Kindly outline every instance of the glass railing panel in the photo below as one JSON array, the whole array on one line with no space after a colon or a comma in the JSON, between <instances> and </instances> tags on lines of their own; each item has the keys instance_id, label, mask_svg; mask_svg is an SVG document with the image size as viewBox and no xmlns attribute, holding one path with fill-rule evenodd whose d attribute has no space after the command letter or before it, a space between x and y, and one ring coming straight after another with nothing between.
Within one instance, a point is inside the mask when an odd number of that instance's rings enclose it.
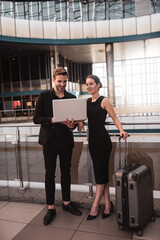
<instances>
[{"instance_id":1,"label":"glass railing panel","mask_svg":"<svg viewBox=\"0 0 160 240\"><path fill-rule=\"evenodd\" d=\"M30 188L38 186L37 188L44 188L44 178L45 174L43 154L43 150L42 146L38 144L39 130L39 125L23 125L24 126L4 127L0 127L1 134L0 137L0 145L1 159L0 157L1 173L0 181L1 187L7 180L7 184L12 184L16 186L21 182L23 182L22 186L25 186L25 184L30 183ZM127 149L126 158L128 163L133 163L144 164L150 166L153 180L153 189L160 192L160 182L159 180L160 164L159 160L160 156L160 135L155 133L151 134L141 133L131 133L127 141ZM75 144L72 157L71 179L71 183L75 185L85 185L89 183L95 186L95 182L91 158L89 153L86 129L80 136L76 129L74 132L74 138ZM112 151L109 166L109 178L111 187L115 187L115 173L119 166L119 144L118 137L114 133L110 133L112 142ZM122 167L124 166L125 154L125 141L122 139L121 148ZM57 184L60 184L60 178L59 159L57 159L56 179L55 180Z\"/></svg>"},{"instance_id":2,"label":"glass railing panel","mask_svg":"<svg viewBox=\"0 0 160 240\"><path fill-rule=\"evenodd\" d=\"M39 80L32 80L31 82L32 86L32 90L40 90L41 88L41 81Z\"/></svg>"},{"instance_id":3,"label":"glass railing panel","mask_svg":"<svg viewBox=\"0 0 160 240\"><path fill-rule=\"evenodd\" d=\"M41 89L42 90L48 89L47 88L47 80L46 79L42 79L41 82L41 87L40 85ZM49 80L48 83L49 84ZM49 86L50 85L48 85L48 86Z\"/></svg>"},{"instance_id":4,"label":"glass railing panel","mask_svg":"<svg viewBox=\"0 0 160 240\"><path fill-rule=\"evenodd\" d=\"M20 91L20 82L14 82L12 83L13 91L16 91L14 92Z\"/></svg>"},{"instance_id":5,"label":"glass railing panel","mask_svg":"<svg viewBox=\"0 0 160 240\"><path fill-rule=\"evenodd\" d=\"M30 81L22 81L22 91L31 90L30 87Z\"/></svg>"},{"instance_id":6,"label":"glass railing panel","mask_svg":"<svg viewBox=\"0 0 160 240\"><path fill-rule=\"evenodd\" d=\"M4 92L11 92L11 83L7 82L8 83L3 83L3 88Z\"/></svg>"},{"instance_id":7,"label":"glass railing panel","mask_svg":"<svg viewBox=\"0 0 160 240\"><path fill-rule=\"evenodd\" d=\"M17 180L18 175L17 177L16 161L16 157L15 144L13 140L13 136L8 134L9 135L2 135L1 133L0 150L0 155L1 153L0 161L0 176L1 186L8 186L8 181L15 181L16 178Z\"/></svg>"}]
</instances>

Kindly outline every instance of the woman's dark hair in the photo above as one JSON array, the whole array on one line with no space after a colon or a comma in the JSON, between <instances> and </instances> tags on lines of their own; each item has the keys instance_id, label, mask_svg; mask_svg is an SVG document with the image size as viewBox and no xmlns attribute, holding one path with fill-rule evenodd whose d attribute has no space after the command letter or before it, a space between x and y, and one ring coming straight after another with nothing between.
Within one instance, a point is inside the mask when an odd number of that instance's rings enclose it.
<instances>
[{"instance_id":1,"label":"woman's dark hair","mask_svg":"<svg viewBox=\"0 0 160 240\"><path fill-rule=\"evenodd\" d=\"M86 80L89 78L93 79L98 86L98 82L100 85L99 89L100 88L102 87L102 84L99 78L95 75L88 75L86 78Z\"/></svg>"}]
</instances>

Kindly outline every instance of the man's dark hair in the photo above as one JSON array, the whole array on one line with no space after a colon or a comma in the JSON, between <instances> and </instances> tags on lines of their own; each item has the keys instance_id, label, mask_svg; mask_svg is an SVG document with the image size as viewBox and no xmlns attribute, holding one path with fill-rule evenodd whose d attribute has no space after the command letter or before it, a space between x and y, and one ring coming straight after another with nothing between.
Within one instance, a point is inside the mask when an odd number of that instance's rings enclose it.
<instances>
[{"instance_id":1,"label":"man's dark hair","mask_svg":"<svg viewBox=\"0 0 160 240\"><path fill-rule=\"evenodd\" d=\"M67 70L62 67L57 67L57 68L53 70L53 78L57 78L55 77L59 75L64 75L65 77L65 74L68 78L68 72L66 71Z\"/></svg>"}]
</instances>

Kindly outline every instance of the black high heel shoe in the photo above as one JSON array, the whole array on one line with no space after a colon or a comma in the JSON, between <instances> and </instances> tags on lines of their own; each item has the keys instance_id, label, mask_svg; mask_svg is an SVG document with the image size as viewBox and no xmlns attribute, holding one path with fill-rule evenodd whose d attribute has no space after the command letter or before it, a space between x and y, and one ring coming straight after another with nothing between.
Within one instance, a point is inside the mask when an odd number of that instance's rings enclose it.
<instances>
[{"instance_id":1,"label":"black high heel shoe","mask_svg":"<svg viewBox=\"0 0 160 240\"><path fill-rule=\"evenodd\" d=\"M96 215L92 216L94 215L88 215L87 220L92 220L96 218L98 216Z\"/></svg>"},{"instance_id":2,"label":"black high heel shoe","mask_svg":"<svg viewBox=\"0 0 160 240\"><path fill-rule=\"evenodd\" d=\"M103 212L102 217L102 219L107 218L109 217L114 210L113 202L111 202L110 210L111 211L107 214Z\"/></svg>"}]
</instances>

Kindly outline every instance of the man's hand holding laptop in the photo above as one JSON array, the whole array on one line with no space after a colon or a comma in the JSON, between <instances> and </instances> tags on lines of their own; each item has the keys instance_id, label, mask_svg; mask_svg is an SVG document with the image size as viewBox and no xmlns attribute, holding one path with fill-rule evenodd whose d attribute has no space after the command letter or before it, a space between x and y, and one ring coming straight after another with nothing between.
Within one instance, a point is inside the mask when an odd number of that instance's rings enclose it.
<instances>
[{"instance_id":1,"label":"man's hand holding laptop","mask_svg":"<svg viewBox=\"0 0 160 240\"><path fill-rule=\"evenodd\" d=\"M76 124L78 124L77 128L80 135L82 132L83 129L84 131L84 125L82 121L74 121L73 117L72 120L66 119L66 121L61 122L61 124L65 124L68 128L74 128ZM54 123L54 117L52 117L51 122Z\"/></svg>"}]
</instances>

